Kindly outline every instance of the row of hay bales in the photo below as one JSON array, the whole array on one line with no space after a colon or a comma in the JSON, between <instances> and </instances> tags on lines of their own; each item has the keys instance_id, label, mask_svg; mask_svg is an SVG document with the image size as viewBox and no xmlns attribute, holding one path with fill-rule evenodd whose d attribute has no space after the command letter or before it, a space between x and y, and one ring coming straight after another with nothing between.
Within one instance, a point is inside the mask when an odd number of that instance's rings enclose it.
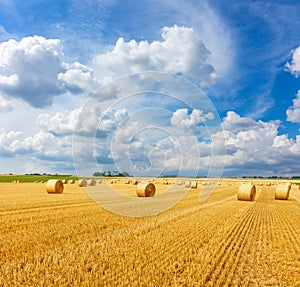
<instances>
[{"instance_id":1,"label":"row of hay bales","mask_svg":"<svg viewBox=\"0 0 300 287\"><path fill-rule=\"evenodd\" d=\"M252 201L255 200L256 192L256 186L252 183L242 183L239 188L237 194L238 200L248 201ZM288 200L291 188L291 183L281 183L280 185L279 183L275 191L275 199L280 200Z\"/></svg>"},{"instance_id":2,"label":"row of hay bales","mask_svg":"<svg viewBox=\"0 0 300 287\"><path fill-rule=\"evenodd\" d=\"M256 196L256 187L252 182L247 182L241 184L238 190L237 196L238 200L247 201L254 201ZM151 197L155 195L156 188L154 183L152 183L149 181L142 181L138 183L134 182L132 183L137 186L136 192L138 197ZM62 193L64 189L64 182L61 180L49 179L46 184L46 189L48 193ZM286 200L289 198L290 191L291 187L291 183L287 183L283 184L279 184L276 189L275 194L275 199ZM92 179L89 180L81 179L77 182L79 187L94 186L97 184L96 180ZM196 181L185 181L185 186L189 188L197 188L198 184ZM101 180L97 182L101 184Z\"/></svg>"},{"instance_id":3,"label":"row of hay bales","mask_svg":"<svg viewBox=\"0 0 300 287\"><path fill-rule=\"evenodd\" d=\"M136 193L138 197L152 197L155 195L156 189L155 184L148 181L141 181L137 186ZM63 193L64 188L64 184L62 180L51 179L47 181L46 185L46 189L47 193L54 194L58 194ZM89 180L81 179L77 182L79 187L94 186L97 184L96 180L91 179ZM101 181L97 182L101 184Z\"/></svg>"},{"instance_id":4,"label":"row of hay bales","mask_svg":"<svg viewBox=\"0 0 300 287\"><path fill-rule=\"evenodd\" d=\"M64 184L70 183L68 184L73 184L76 182L73 180L68 180L70 181L64 180L51 179L47 181L46 186L46 191L49 193L62 193L64 189ZM78 185L79 187L94 186L96 185L96 180L91 179L91 180L80 179L79 181L78 179ZM98 181L98 183L101 183L101 181Z\"/></svg>"},{"instance_id":5,"label":"row of hay bales","mask_svg":"<svg viewBox=\"0 0 300 287\"><path fill-rule=\"evenodd\" d=\"M99 180L97 181L93 179L87 179L89 180L83 179L79 179L78 184L79 187L95 186L98 184L101 184L102 182L102 180Z\"/></svg>"}]
</instances>

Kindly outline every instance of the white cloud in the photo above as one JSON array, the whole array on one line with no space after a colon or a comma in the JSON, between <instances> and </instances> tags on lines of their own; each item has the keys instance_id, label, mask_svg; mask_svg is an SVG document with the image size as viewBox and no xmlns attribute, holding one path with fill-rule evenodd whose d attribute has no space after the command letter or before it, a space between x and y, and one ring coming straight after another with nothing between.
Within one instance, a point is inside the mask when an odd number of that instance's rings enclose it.
<instances>
[{"instance_id":1,"label":"white cloud","mask_svg":"<svg viewBox=\"0 0 300 287\"><path fill-rule=\"evenodd\" d=\"M105 137L109 133L113 131L116 126L121 120L127 116L127 112L126 109L113 110L106 111L102 111L100 105L96 105L92 106L87 106L69 111L61 112L57 112L52 116L48 114L42 114L37 117L36 123L41 130L48 132L56 136L60 136L73 135L74 132L78 136L83 136L96 137L100 136Z\"/></svg>"},{"instance_id":2,"label":"white cloud","mask_svg":"<svg viewBox=\"0 0 300 287\"><path fill-rule=\"evenodd\" d=\"M292 53L292 58L291 63L288 63L285 65L287 70L296 77L300 76L299 75L300 69L300 45L299 47L293 50Z\"/></svg>"},{"instance_id":3,"label":"white cloud","mask_svg":"<svg viewBox=\"0 0 300 287\"><path fill-rule=\"evenodd\" d=\"M287 115L287 121L295 123L300 123L300 89L297 94L296 100L295 98L293 101L293 105L287 109L286 113Z\"/></svg>"},{"instance_id":4,"label":"white cloud","mask_svg":"<svg viewBox=\"0 0 300 287\"><path fill-rule=\"evenodd\" d=\"M239 175L239 168L242 168L245 175L293 175L295 172L295 167L299 169L300 165L295 161L295 157L299 155L300 151L300 136L296 136L296 140L289 138L287 134L280 135L278 130L280 124L280 120L266 122L260 121L255 121L249 118L242 117L230 110L223 120L223 125L226 142L226 149L225 172L232 171ZM212 138L214 142L215 135Z\"/></svg>"},{"instance_id":5,"label":"white cloud","mask_svg":"<svg viewBox=\"0 0 300 287\"><path fill-rule=\"evenodd\" d=\"M126 43L123 38L119 38L111 51L106 54L96 55L94 60L101 70L105 71L105 75L113 78L124 75L146 71L160 71L175 74L182 74L191 78L198 83L205 86L211 84L214 80L216 76L214 68L210 62L210 53L205 46L198 35L195 32L193 28L175 26L171 27L164 27L161 32L162 41L154 41L150 43L147 41L136 42L134 39Z\"/></svg>"},{"instance_id":6,"label":"white cloud","mask_svg":"<svg viewBox=\"0 0 300 287\"><path fill-rule=\"evenodd\" d=\"M51 105L53 97L63 94L67 91L76 92L83 90L90 92L96 88L96 79L94 78L92 70L77 62L70 64L65 63L65 59L61 42L57 39L49 39L39 36L25 37L19 41L11 40L0 43L0 91L5 95L20 98L34 107L45 107Z\"/></svg>"},{"instance_id":7,"label":"white cloud","mask_svg":"<svg viewBox=\"0 0 300 287\"><path fill-rule=\"evenodd\" d=\"M99 84L94 76L93 71L93 70L77 62L72 63L74 64L64 64L65 72L59 73L57 76L58 80L59 80L65 83L66 87L72 90L78 88L87 91L88 93L96 91L97 88L99 88Z\"/></svg>"},{"instance_id":8,"label":"white cloud","mask_svg":"<svg viewBox=\"0 0 300 287\"><path fill-rule=\"evenodd\" d=\"M209 112L206 114L201 110L197 109L193 109L191 113L189 115L188 109L184 108L185 109L179 109L174 112L172 116L170 121L171 125L183 128L194 128L204 123L208 120L212 120L215 118L214 117L213 113Z\"/></svg>"},{"instance_id":9,"label":"white cloud","mask_svg":"<svg viewBox=\"0 0 300 287\"><path fill-rule=\"evenodd\" d=\"M236 113L233 111L228 111L226 116L223 120L222 126L224 130L231 131L231 132L242 131L247 131L252 128L256 126L256 122L252 119L243 117L241 117Z\"/></svg>"},{"instance_id":10,"label":"white cloud","mask_svg":"<svg viewBox=\"0 0 300 287\"><path fill-rule=\"evenodd\" d=\"M6 100L3 96L0 95L0 112L4 113L7 112L11 112L13 109L13 107L10 102Z\"/></svg>"}]
</instances>

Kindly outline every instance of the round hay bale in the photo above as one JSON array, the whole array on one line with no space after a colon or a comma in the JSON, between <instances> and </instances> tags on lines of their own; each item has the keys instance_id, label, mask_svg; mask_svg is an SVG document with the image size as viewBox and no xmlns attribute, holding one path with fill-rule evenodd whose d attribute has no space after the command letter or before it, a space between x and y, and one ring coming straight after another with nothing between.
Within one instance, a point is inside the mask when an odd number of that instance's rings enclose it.
<instances>
[{"instance_id":1,"label":"round hay bale","mask_svg":"<svg viewBox=\"0 0 300 287\"><path fill-rule=\"evenodd\" d=\"M52 193L50 194L54 193L53 194L63 193L64 187L64 186L61 180L60 180L51 179L47 181L46 185L46 189L47 193Z\"/></svg>"},{"instance_id":2,"label":"round hay bale","mask_svg":"<svg viewBox=\"0 0 300 287\"><path fill-rule=\"evenodd\" d=\"M147 181L144 181L138 184L136 192L138 197L153 197L155 194L156 188L154 184Z\"/></svg>"},{"instance_id":3,"label":"round hay bale","mask_svg":"<svg viewBox=\"0 0 300 287\"><path fill-rule=\"evenodd\" d=\"M70 184L74 184L75 183L74 179L72 179L67 182Z\"/></svg>"},{"instance_id":4,"label":"round hay bale","mask_svg":"<svg viewBox=\"0 0 300 287\"><path fill-rule=\"evenodd\" d=\"M185 181L185 187L191 187L191 182L189 181Z\"/></svg>"},{"instance_id":5,"label":"round hay bale","mask_svg":"<svg viewBox=\"0 0 300 287\"><path fill-rule=\"evenodd\" d=\"M80 179L78 182L78 186L81 187L86 187L87 185L87 181L84 179Z\"/></svg>"},{"instance_id":6,"label":"round hay bale","mask_svg":"<svg viewBox=\"0 0 300 287\"><path fill-rule=\"evenodd\" d=\"M102 180L100 180L99 179L98 184L101 184L102 182Z\"/></svg>"},{"instance_id":7,"label":"round hay bale","mask_svg":"<svg viewBox=\"0 0 300 287\"><path fill-rule=\"evenodd\" d=\"M275 199L284 200L288 200L290 192L291 187L291 183L284 183L286 184L281 184L277 186L275 193Z\"/></svg>"},{"instance_id":8,"label":"round hay bale","mask_svg":"<svg viewBox=\"0 0 300 287\"><path fill-rule=\"evenodd\" d=\"M132 182L133 185L138 185L138 180L134 179Z\"/></svg>"},{"instance_id":9,"label":"round hay bale","mask_svg":"<svg viewBox=\"0 0 300 287\"><path fill-rule=\"evenodd\" d=\"M91 179L87 181L87 185L90 186L95 186L96 185L96 181L92 179Z\"/></svg>"},{"instance_id":10,"label":"round hay bale","mask_svg":"<svg viewBox=\"0 0 300 287\"><path fill-rule=\"evenodd\" d=\"M249 201L253 201L255 199L256 191L256 186L252 184L248 183L244 183L242 184L241 184L238 190L238 200Z\"/></svg>"},{"instance_id":11,"label":"round hay bale","mask_svg":"<svg viewBox=\"0 0 300 287\"><path fill-rule=\"evenodd\" d=\"M69 182L65 179L63 179L62 182L63 184L67 184Z\"/></svg>"},{"instance_id":12,"label":"round hay bale","mask_svg":"<svg viewBox=\"0 0 300 287\"><path fill-rule=\"evenodd\" d=\"M130 184L130 181L129 180L125 180L125 184Z\"/></svg>"},{"instance_id":13,"label":"round hay bale","mask_svg":"<svg viewBox=\"0 0 300 287\"><path fill-rule=\"evenodd\" d=\"M197 189L198 185L196 181L193 181L190 185L192 189Z\"/></svg>"}]
</instances>

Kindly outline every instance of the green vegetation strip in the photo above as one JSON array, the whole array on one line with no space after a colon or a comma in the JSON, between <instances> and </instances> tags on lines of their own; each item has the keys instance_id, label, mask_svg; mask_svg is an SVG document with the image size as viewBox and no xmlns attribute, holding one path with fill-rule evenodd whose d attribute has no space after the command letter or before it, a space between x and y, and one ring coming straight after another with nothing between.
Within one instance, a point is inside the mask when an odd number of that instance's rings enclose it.
<instances>
[{"instance_id":1,"label":"green vegetation strip","mask_svg":"<svg viewBox=\"0 0 300 287\"><path fill-rule=\"evenodd\" d=\"M0 178L0 182L12 182L18 180L22 183L28 183L38 181L43 181L45 182L49 180L50 179L61 179L72 180L70 179L78 180L78 177L76 176L64 175L1 175Z\"/></svg>"}]
</instances>

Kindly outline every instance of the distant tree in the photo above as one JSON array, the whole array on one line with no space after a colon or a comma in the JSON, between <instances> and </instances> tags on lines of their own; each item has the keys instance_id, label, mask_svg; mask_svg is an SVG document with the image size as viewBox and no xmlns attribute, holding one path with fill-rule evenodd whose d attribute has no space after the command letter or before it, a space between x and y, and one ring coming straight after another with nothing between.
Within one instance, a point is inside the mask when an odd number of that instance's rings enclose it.
<instances>
[{"instance_id":1,"label":"distant tree","mask_svg":"<svg viewBox=\"0 0 300 287\"><path fill-rule=\"evenodd\" d=\"M112 174L111 171L107 171L108 176L111 177Z\"/></svg>"},{"instance_id":2,"label":"distant tree","mask_svg":"<svg viewBox=\"0 0 300 287\"><path fill-rule=\"evenodd\" d=\"M96 172L95 173L94 171L93 176L102 176L104 174L98 171Z\"/></svg>"},{"instance_id":3,"label":"distant tree","mask_svg":"<svg viewBox=\"0 0 300 287\"><path fill-rule=\"evenodd\" d=\"M130 177L130 174L128 172L124 171L118 175L125 177Z\"/></svg>"}]
</instances>

